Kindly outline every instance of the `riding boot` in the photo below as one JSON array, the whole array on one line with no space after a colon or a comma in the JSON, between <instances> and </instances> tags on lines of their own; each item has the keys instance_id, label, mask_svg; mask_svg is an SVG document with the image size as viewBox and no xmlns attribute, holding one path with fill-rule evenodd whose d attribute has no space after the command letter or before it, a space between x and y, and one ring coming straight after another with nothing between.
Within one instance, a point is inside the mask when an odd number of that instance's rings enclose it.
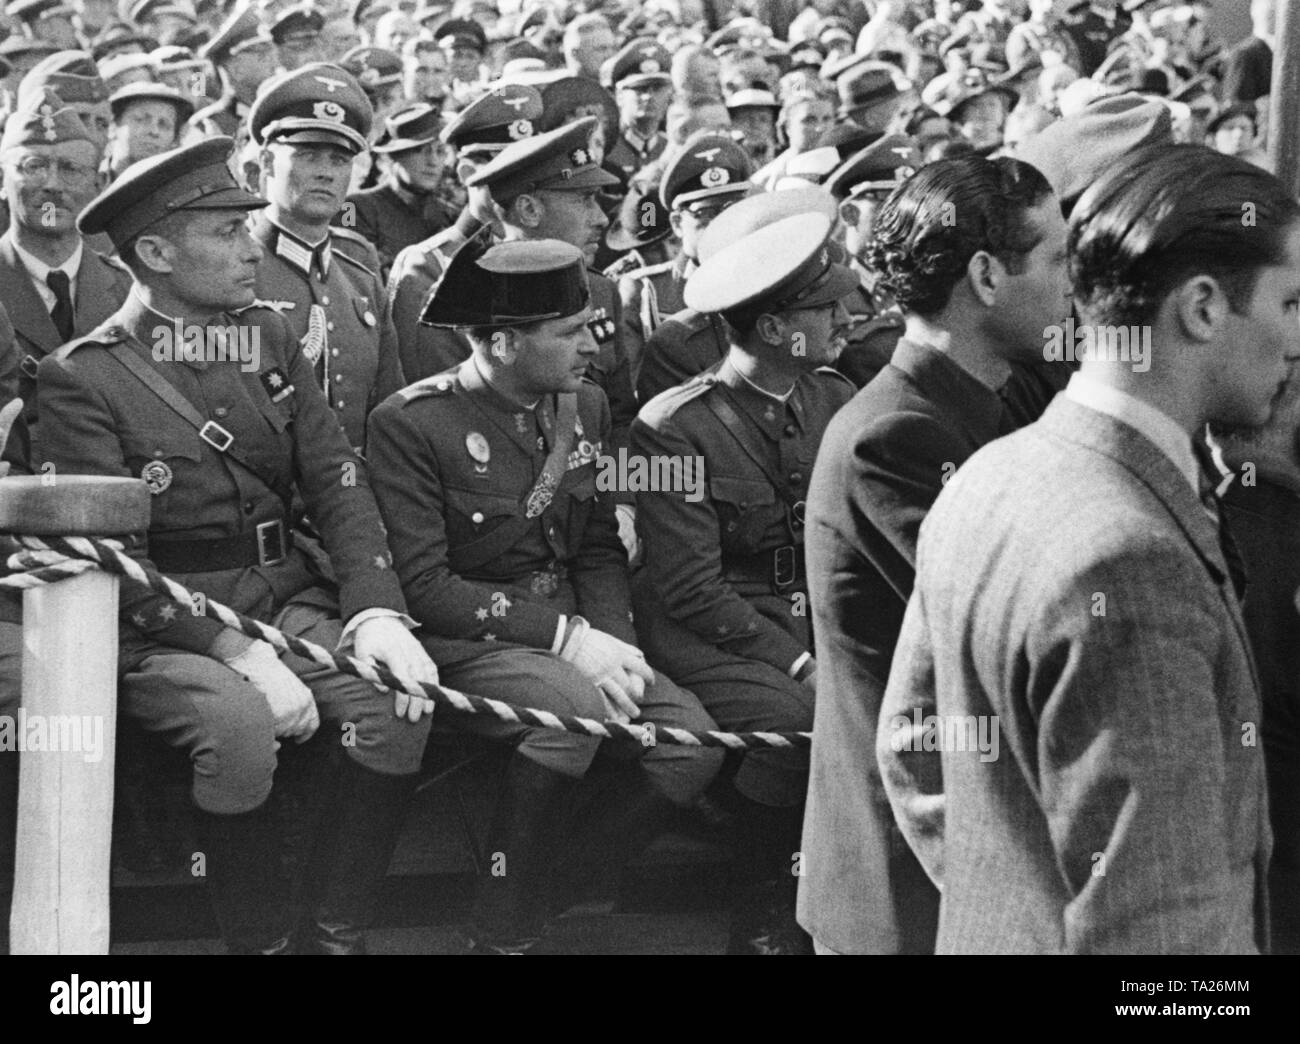
<instances>
[{"instance_id":1,"label":"riding boot","mask_svg":"<svg viewBox=\"0 0 1300 1044\"><path fill-rule=\"evenodd\" d=\"M304 939L304 952L326 955L365 955L365 930L373 919L374 908L418 780L417 774L391 775L375 772L342 755L335 800L326 811L316 847L316 899L311 908L310 924Z\"/></svg>"},{"instance_id":2,"label":"riding boot","mask_svg":"<svg viewBox=\"0 0 1300 1044\"><path fill-rule=\"evenodd\" d=\"M565 815L574 781L544 767L516 752L506 766L489 834L484 865L480 869L469 939L472 950L485 954L523 954L540 938L545 922L543 889L553 860L563 840Z\"/></svg>"},{"instance_id":3,"label":"riding boot","mask_svg":"<svg viewBox=\"0 0 1300 1044\"><path fill-rule=\"evenodd\" d=\"M626 865L654 841L674 813L674 807L639 766L621 765L619 770L606 776L594 790L553 878L550 894L552 911L557 914L589 898L617 898L619 881Z\"/></svg>"},{"instance_id":4,"label":"riding boot","mask_svg":"<svg viewBox=\"0 0 1300 1044\"><path fill-rule=\"evenodd\" d=\"M737 816L738 828L737 858L733 866L733 894L737 897L733 905L728 950L729 955L800 955L813 953L811 939L796 922L797 865L793 858L799 849L803 807L773 807L742 798Z\"/></svg>"},{"instance_id":5,"label":"riding boot","mask_svg":"<svg viewBox=\"0 0 1300 1044\"><path fill-rule=\"evenodd\" d=\"M286 954L292 952L286 882L279 865L279 840L267 802L252 811L228 815L195 810L196 831L205 859L208 889L221 933L230 954Z\"/></svg>"}]
</instances>

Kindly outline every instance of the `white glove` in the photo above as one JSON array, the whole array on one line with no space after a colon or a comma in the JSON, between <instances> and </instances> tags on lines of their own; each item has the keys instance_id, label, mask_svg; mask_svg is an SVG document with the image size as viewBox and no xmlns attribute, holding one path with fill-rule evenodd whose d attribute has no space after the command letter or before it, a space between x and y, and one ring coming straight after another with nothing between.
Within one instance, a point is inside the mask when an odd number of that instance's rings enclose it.
<instances>
[{"instance_id":1,"label":"white glove","mask_svg":"<svg viewBox=\"0 0 1300 1044\"><path fill-rule=\"evenodd\" d=\"M641 544L635 526L635 509L632 504L615 504L615 511L619 537L625 547L630 565L636 565L641 552Z\"/></svg>"},{"instance_id":2,"label":"white glove","mask_svg":"<svg viewBox=\"0 0 1300 1044\"><path fill-rule=\"evenodd\" d=\"M273 647L264 641L256 640L244 651L224 662L233 670L242 675L264 695L272 711L275 722L275 735L293 738L298 742L304 742L312 736L319 726L320 722L314 697L310 689L287 667L280 661Z\"/></svg>"},{"instance_id":3,"label":"white glove","mask_svg":"<svg viewBox=\"0 0 1300 1044\"><path fill-rule=\"evenodd\" d=\"M640 650L609 634L590 627L581 617L574 617L579 624L560 653L561 657L571 663L598 687L616 712L630 720L640 716L639 701L644 698L646 685L653 683L654 675Z\"/></svg>"}]
</instances>

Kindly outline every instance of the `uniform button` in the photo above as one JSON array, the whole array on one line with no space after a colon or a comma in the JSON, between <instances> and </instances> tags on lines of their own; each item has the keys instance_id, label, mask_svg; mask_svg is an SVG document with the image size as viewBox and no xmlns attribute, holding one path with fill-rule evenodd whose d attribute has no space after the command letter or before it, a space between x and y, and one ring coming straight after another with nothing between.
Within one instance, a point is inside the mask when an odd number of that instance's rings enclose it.
<instances>
[{"instance_id":1,"label":"uniform button","mask_svg":"<svg viewBox=\"0 0 1300 1044\"><path fill-rule=\"evenodd\" d=\"M784 430L784 434L788 437L793 437L798 434L798 430L795 424L788 424Z\"/></svg>"},{"instance_id":2,"label":"uniform button","mask_svg":"<svg viewBox=\"0 0 1300 1044\"><path fill-rule=\"evenodd\" d=\"M250 500L244 502L243 509L245 513L250 515L254 512L255 508L254 502Z\"/></svg>"},{"instance_id":3,"label":"uniform button","mask_svg":"<svg viewBox=\"0 0 1300 1044\"><path fill-rule=\"evenodd\" d=\"M329 295L322 295L321 302L323 305L328 306L330 302Z\"/></svg>"},{"instance_id":4,"label":"uniform button","mask_svg":"<svg viewBox=\"0 0 1300 1044\"><path fill-rule=\"evenodd\" d=\"M801 482L803 478L802 473L796 471L791 473L789 476L789 481L794 484L797 484Z\"/></svg>"},{"instance_id":5,"label":"uniform button","mask_svg":"<svg viewBox=\"0 0 1300 1044\"><path fill-rule=\"evenodd\" d=\"M334 323L331 321L327 321L327 331L334 331Z\"/></svg>"},{"instance_id":6,"label":"uniform button","mask_svg":"<svg viewBox=\"0 0 1300 1044\"><path fill-rule=\"evenodd\" d=\"M224 407L219 407L214 410L214 414L216 418L221 419L225 418L230 411Z\"/></svg>"},{"instance_id":7,"label":"uniform button","mask_svg":"<svg viewBox=\"0 0 1300 1044\"><path fill-rule=\"evenodd\" d=\"M339 354L339 349L332 349L331 352L333 357L338 357L340 353Z\"/></svg>"},{"instance_id":8,"label":"uniform button","mask_svg":"<svg viewBox=\"0 0 1300 1044\"><path fill-rule=\"evenodd\" d=\"M345 407L345 403L341 400L340 399L337 403L338 408L343 408Z\"/></svg>"},{"instance_id":9,"label":"uniform button","mask_svg":"<svg viewBox=\"0 0 1300 1044\"><path fill-rule=\"evenodd\" d=\"M334 377L336 383L341 383L342 381L342 375L335 375L335 379Z\"/></svg>"},{"instance_id":10,"label":"uniform button","mask_svg":"<svg viewBox=\"0 0 1300 1044\"><path fill-rule=\"evenodd\" d=\"M483 523L484 519L483 513L475 511L471 517L473 523L477 525Z\"/></svg>"}]
</instances>

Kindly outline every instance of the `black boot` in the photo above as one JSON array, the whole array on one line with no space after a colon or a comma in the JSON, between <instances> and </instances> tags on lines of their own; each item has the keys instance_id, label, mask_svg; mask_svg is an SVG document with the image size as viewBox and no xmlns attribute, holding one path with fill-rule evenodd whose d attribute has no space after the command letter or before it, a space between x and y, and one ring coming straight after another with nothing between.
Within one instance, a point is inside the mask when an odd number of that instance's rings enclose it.
<instances>
[{"instance_id":1,"label":"black boot","mask_svg":"<svg viewBox=\"0 0 1300 1044\"><path fill-rule=\"evenodd\" d=\"M278 836L268 802L249 812L223 816L198 809L194 812L199 842L205 857L207 885L221 933L230 954L286 954L292 952L287 883L280 869Z\"/></svg>"},{"instance_id":2,"label":"black boot","mask_svg":"<svg viewBox=\"0 0 1300 1044\"><path fill-rule=\"evenodd\" d=\"M735 894L727 953L731 955L809 955L814 952L811 939L795 920L797 888L796 866L792 857L799 850L803 807L780 808L742 799L737 813L738 839L733 884Z\"/></svg>"},{"instance_id":3,"label":"black boot","mask_svg":"<svg viewBox=\"0 0 1300 1044\"><path fill-rule=\"evenodd\" d=\"M338 784L333 808L327 809L316 847L316 896L303 946L303 952L326 955L365 955L365 930L372 920L376 898L387 872L418 778L416 774L396 776L374 772L344 754L338 772Z\"/></svg>"},{"instance_id":4,"label":"black boot","mask_svg":"<svg viewBox=\"0 0 1300 1044\"><path fill-rule=\"evenodd\" d=\"M552 861L562 842L564 821L573 781L542 766L520 754L513 753L506 767L488 838L484 865L480 867L470 935L471 948L482 954L522 954L540 938L545 922L543 888Z\"/></svg>"},{"instance_id":5,"label":"black boot","mask_svg":"<svg viewBox=\"0 0 1300 1044\"><path fill-rule=\"evenodd\" d=\"M559 914L580 902L593 898L617 898L618 885L625 865L641 853L661 833L674 811L674 807L653 784L645 772L637 765L620 764L615 771L599 779L578 820L578 825L552 880L550 895L552 912Z\"/></svg>"},{"instance_id":6,"label":"black boot","mask_svg":"<svg viewBox=\"0 0 1300 1044\"><path fill-rule=\"evenodd\" d=\"M0 752L0 956L9 953L9 927L15 867L18 784L19 778L19 758L17 752Z\"/></svg>"}]
</instances>

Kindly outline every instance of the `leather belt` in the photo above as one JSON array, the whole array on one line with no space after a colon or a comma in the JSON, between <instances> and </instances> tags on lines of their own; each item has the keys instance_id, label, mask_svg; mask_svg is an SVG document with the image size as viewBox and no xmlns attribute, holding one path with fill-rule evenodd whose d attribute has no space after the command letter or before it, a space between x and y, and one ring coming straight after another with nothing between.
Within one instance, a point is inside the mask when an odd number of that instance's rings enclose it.
<instances>
[{"instance_id":1,"label":"leather belt","mask_svg":"<svg viewBox=\"0 0 1300 1044\"><path fill-rule=\"evenodd\" d=\"M150 540L149 557L159 571L165 573L202 573L282 564L286 559L288 550L284 520L277 519L257 525L253 531L228 538L189 540Z\"/></svg>"},{"instance_id":2,"label":"leather belt","mask_svg":"<svg viewBox=\"0 0 1300 1044\"><path fill-rule=\"evenodd\" d=\"M726 558L723 562L723 578L730 582L762 583L770 585L775 591L780 592L796 587L806 586L806 573L803 546L791 544L786 545L745 558Z\"/></svg>"}]
</instances>

